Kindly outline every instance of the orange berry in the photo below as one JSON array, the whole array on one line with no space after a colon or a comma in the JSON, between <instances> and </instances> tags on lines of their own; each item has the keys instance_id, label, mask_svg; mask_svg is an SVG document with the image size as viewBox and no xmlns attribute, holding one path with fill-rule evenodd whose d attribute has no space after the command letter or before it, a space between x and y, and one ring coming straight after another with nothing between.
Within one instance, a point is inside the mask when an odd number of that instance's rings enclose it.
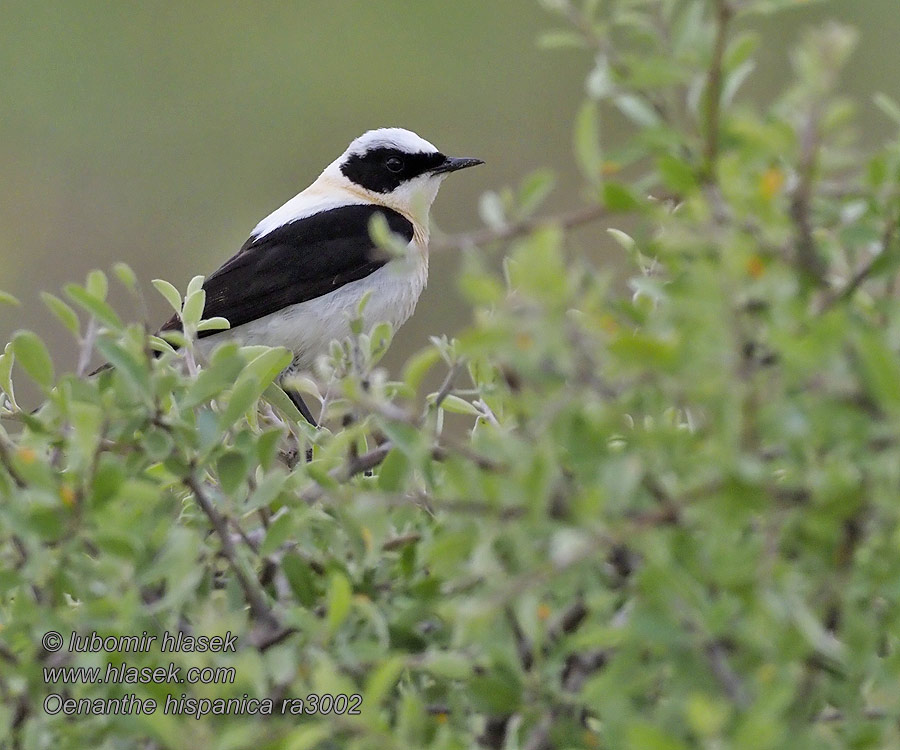
<instances>
[{"instance_id":1,"label":"orange berry","mask_svg":"<svg viewBox=\"0 0 900 750\"><path fill-rule=\"evenodd\" d=\"M767 200L771 200L780 192L784 185L785 181L785 176L782 170L775 167L771 167L761 174L759 185L759 189L762 196Z\"/></svg>"},{"instance_id":2,"label":"orange berry","mask_svg":"<svg viewBox=\"0 0 900 750\"><path fill-rule=\"evenodd\" d=\"M765 270L765 266L759 255L752 255L748 260L746 264L746 270L749 276L755 279L761 278Z\"/></svg>"},{"instance_id":3,"label":"orange berry","mask_svg":"<svg viewBox=\"0 0 900 750\"><path fill-rule=\"evenodd\" d=\"M69 485L62 485L59 490L59 495L62 502L66 507L71 507L75 504L76 494L74 490Z\"/></svg>"}]
</instances>

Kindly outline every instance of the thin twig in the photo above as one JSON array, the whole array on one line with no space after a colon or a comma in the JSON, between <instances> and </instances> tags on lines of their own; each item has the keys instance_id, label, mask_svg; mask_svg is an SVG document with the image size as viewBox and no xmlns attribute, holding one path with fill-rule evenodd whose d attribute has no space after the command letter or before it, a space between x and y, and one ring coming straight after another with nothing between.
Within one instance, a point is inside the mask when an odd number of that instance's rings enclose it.
<instances>
[{"instance_id":1,"label":"thin twig","mask_svg":"<svg viewBox=\"0 0 900 750\"><path fill-rule=\"evenodd\" d=\"M532 644L522 629L517 616L511 604L507 604L504 608L504 614L508 624L513 634L516 646L516 650L522 667L525 671L529 671L533 665L534 659Z\"/></svg>"},{"instance_id":2,"label":"thin twig","mask_svg":"<svg viewBox=\"0 0 900 750\"><path fill-rule=\"evenodd\" d=\"M345 483L354 476L367 471L376 467L382 462L393 447L392 442L386 441L367 453L349 458L345 464L330 472L330 478L340 484ZM308 504L312 504L319 500L325 493L325 489L317 484L302 494L301 499Z\"/></svg>"},{"instance_id":3,"label":"thin twig","mask_svg":"<svg viewBox=\"0 0 900 750\"><path fill-rule=\"evenodd\" d=\"M748 702L747 694L740 677L730 665L725 649L719 641L713 641L704 648L712 673L730 699L739 707L746 707Z\"/></svg>"},{"instance_id":4,"label":"thin twig","mask_svg":"<svg viewBox=\"0 0 900 750\"><path fill-rule=\"evenodd\" d=\"M233 572L244 593L245 598L249 605L253 617L269 626L278 626L277 621L267 601L266 595L255 579L247 575L241 564L228 527L226 519L219 513L205 493L193 474L189 474L184 480L185 485L191 490L204 513L208 518L220 540L222 552Z\"/></svg>"},{"instance_id":5,"label":"thin twig","mask_svg":"<svg viewBox=\"0 0 900 750\"><path fill-rule=\"evenodd\" d=\"M540 226L553 225L568 229L592 222L607 215L607 209L601 205L592 205L553 217L530 217L497 229L485 229L433 239L430 243L430 251L439 250L460 249L488 244L494 242L512 239L529 233Z\"/></svg>"},{"instance_id":6,"label":"thin twig","mask_svg":"<svg viewBox=\"0 0 900 750\"><path fill-rule=\"evenodd\" d=\"M386 540L382 545L382 551L391 551L414 544L421 540L421 534L413 532Z\"/></svg>"},{"instance_id":7,"label":"thin twig","mask_svg":"<svg viewBox=\"0 0 900 750\"><path fill-rule=\"evenodd\" d=\"M552 716L544 716L538 723L531 732L523 746L523 750L553 750L556 746L552 739L552 733L554 720Z\"/></svg>"},{"instance_id":8,"label":"thin twig","mask_svg":"<svg viewBox=\"0 0 900 750\"><path fill-rule=\"evenodd\" d=\"M80 343L78 360L76 370L78 377L83 377L87 370L92 354L98 331L97 321L92 315L88 322L85 334Z\"/></svg>"},{"instance_id":9,"label":"thin twig","mask_svg":"<svg viewBox=\"0 0 900 750\"><path fill-rule=\"evenodd\" d=\"M707 74L705 108L704 176L707 181L713 181L719 151L719 139L724 58L728 36L728 26L732 16L732 9L726 0L715 0L716 34L712 57Z\"/></svg>"},{"instance_id":10,"label":"thin twig","mask_svg":"<svg viewBox=\"0 0 900 750\"><path fill-rule=\"evenodd\" d=\"M500 716L487 716L484 727L481 735L477 738L480 745L489 750L502 750L506 745L506 735L509 722L511 716L507 714Z\"/></svg>"},{"instance_id":11,"label":"thin twig","mask_svg":"<svg viewBox=\"0 0 900 750\"><path fill-rule=\"evenodd\" d=\"M595 30L589 18L578 8L571 2L565 2L561 4L561 11L569 22L580 34L588 45L596 49L601 52L607 52L605 41Z\"/></svg>"},{"instance_id":12,"label":"thin twig","mask_svg":"<svg viewBox=\"0 0 900 750\"><path fill-rule=\"evenodd\" d=\"M24 479L12 463L12 457L9 450L5 436L0 435L0 463L2 463L15 484L20 489L26 487L26 483Z\"/></svg>"},{"instance_id":13,"label":"thin twig","mask_svg":"<svg viewBox=\"0 0 900 750\"><path fill-rule=\"evenodd\" d=\"M478 399L473 404L481 413L481 417L490 424L496 427L500 427L500 424L490 406L482 399Z\"/></svg>"},{"instance_id":14,"label":"thin twig","mask_svg":"<svg viewBox=\"0 0 900 750\"><path fill-rule=\"evenodd\" d=\"M898 216L892 216L885 226L880 245L880 252L872 256L851 278L845 285L825 298L820 307L819 313L826 312L840 302L848 300L869 277L879 259L886 253L890 252L898 227Z\"/></svg>"},{"instance_id":15,"label":"thin twig","mask_svg":"<svg viewBox=\"0 0 900 750\"><path fill-rule=\"evenodd\" d=\"M343 470L339 470L333 478L340 482L344 482L356 475L371 470L381 463L393 447L393 445L390 441L386 441L372 450L362 455L353 457L346 465Z\"/></svg>"},{"instance_id":16,"label":"thin twig","mask_svg":"<svg viewBox=\"0 0 900 750\"><path fill-rule=\"evenodd\" d=\"M561 680L563 688L571 693L580 691L586 679L596 672L605 667L609 659L609 652L604 649L594 649L582 653L574 652L569 654L564 665Z\"/></svg>"},{"instance_id":17,"label":"thin twig","mask_svg":"<svg viewBox=\"0 0 900 750\"><path fill-rule=\"evenodd\" d=\"M571 633L577 630L588 615L588 610L582 596L579 594L575 601L567 607L551 627L548 634L548 640L552 642L559 640L563 635Z\"/></svg>"},{"instance_id":18,"label":"thin twig","mask_svg":"<svg viewBox=\"0 0 900 750\"><path fill-rule=\"evenodd\" d=\"M4 642L0 641L0 658L13 665L16 665L20 662L16 655Z\"/></svg>"},{"instance_id":19,"label":"thin twig","mask_svg":"<svg viewBox=\"0 0 900 750\"><path fill-rule=\"evenodd\" d=\"M385 441L372 450L364 454L348 458L347 462L329 473L330 479L339 484L343 484L353 477L379 466L394 447L392 441ZM449 455L455 453L471 461L481 468L488 471L499 471L503 469L501 465L484 456L478 454L462 445L437 445L432 448L431 453L432 459L438 461L446 460ZM313 504L319 500L325 495L326 491L322 486L317 485L312 487L302 494L300 499L307 504Z\"/></svg>"},{"instance_id":20,"label":"thin twig","mask_svg":"<svg viewBox=\"0 0 900 750\"><path fill-rule=\"evenodd\" d=\"M450 368L436 395L433 408L438 409L446 398L452 391L453 383L458 372L462 365L462 362L456 360Z\"/></svg>"},{"instance_id":21,"label":"thin twig","mask_svg":"<svg viewBox=\"0 0 900 750\"><path fill-rule=\"evenodd\" d=\"M451 455L455 453L477 465L481 469L494 472L503 472L506 468L504 465L497 462L472 450L463 444L444 438L443 440L444 444L435 446L432 450L432 458L437 461L444 461Z\"/></svg>"},{"instance_id":22,"label":"thin twig","mask_svg":"<svg viewBox=\"0 0 900 750\"><path fill-rule=\"evenodd\" d=\"M790 208L790 215L795 227L795 260L800 271L816 284L821 286L825 281L827 267L818 253L813 235L811 213L813 190L820 141L819 126L820 113L818 104L812 104L801 136L801 152L798 167L798 181L791 197Z\"/></svg>"},{"instance_id":23,"label":"thin twig","mask_svg":"<svg viewBox=\"0 0 900 750\"><path fill-rule=\"evenodd\" d=\"M823 710L813 721L826 723L831 722L838 722L846 720L848 717L845 713L835 708L831 707ZM861 713L855 714L854 718L859 717L871 721L876 721L890 718L890 714L883 709L873 708L864 708Z\"/></svg>"}]
</instances>

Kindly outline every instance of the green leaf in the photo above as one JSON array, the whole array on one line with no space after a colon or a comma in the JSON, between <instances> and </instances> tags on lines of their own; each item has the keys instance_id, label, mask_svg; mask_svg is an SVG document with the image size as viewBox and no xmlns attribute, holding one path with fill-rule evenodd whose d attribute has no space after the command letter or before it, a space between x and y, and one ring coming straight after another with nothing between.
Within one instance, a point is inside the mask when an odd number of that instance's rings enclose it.
<instances>
[{"instance_id":1,"label":"green leaf","mask_svg":"<svg viewBox=\"0 0 900 750\"><path fill-rule=\"evenodd\" d=\"M623 94L615 97L614 101L616 106L629 120L642 127L658 127L661 123L660 116L646 100L638 95L628 94Z\"/></svg>"},{"instance_id":2,"label":"green leaf","mask_svg":"<svg viewBox=\"0 0 900 750\"><path fill-rule=\"evenodd\" d=\"M473 673L473 666L471 658L458 653L446 652L437 652L430 655L423 665L426 670L437 677L453 680L461 680L469 678Z\"/></svg>"},{"instance_id":3,"label":"green leaf","mask_svg":"<svg viewBox=\"0 0 900 750\"><path fill-rule=\"evenodd\" d=\"M665 186L673 192L679 195L685 195L697 189L697 182L695 174L688 164L672 155L667 154L657 159L657 169Z\"/></svg>"},{"instance_id":4,"label":"green leaf","mask_svg":"<svg viewBox=\"0 0 900 750\"><path fill-rule=\"evenodd\" d=\"M214 316L214 317L202 320L197 324L197 331L220 330L225 330L230 329L230 323L226 318L219 316Z\"/></svg>"},{"instance_id":5,"label":"green leaf","mask_svg":"<svg viewBox=\"0 0 900 750\"><path fill-rule=\"evenodd\" d=\"M63 520L58 509L45 506L34 505L27 509L27 516L28 530L36 535L42 542L53 544L57 543L63 532Z\"/></svg>"},{"instance_id":6,"label":"green leaf","mask_svg":"<svg viewBox=\"0 0 900 750\"><path fill-rule=\"evenodd\" d=\"M468 262L468 258L473 257L469 254L467 260L466 267L459 279L459 287L465 296L475 307L489 307L501 302L506 292L504 285L499 278L477 266L475 262Z\"/></svg>"},{"instance_id":7,"label":"green leaf","mask_svg":"<svg viewBox=\"0 0 900 750\"><path fill-rule=\"evenodd\" d=\"M634 249L635 243L634 239L624 231L610 227L609 226L605 231L612 236L621 247L630 252Z\"/></svg>"},{"instance_id":8,"label":"green leaf","mask_svg":"<svg viewBox=\"0 0 900 750\"><path fill-rule=\"evenodd\" d=\"M2 355L0 355L0 388L5 392L14 408L18 410L19 408L16 402L11 374L15 359L11 341L5 347Z\"/></svg>"},{"instance_id":9,"label":"green leaf","mask_svg":"<svg viewBox=\"0 0 900 750\"><path fill-rule=\"evenodd\" d=\"M271 467L277 457L279 445L284 436L284 431L280 428L274 428L262 432L258 435L256 443L256 458L263 470L268 471Z\"/></svg>"},{"instance_id":10,"label":"green leaf","mask_svg":"<svg viewBox=\"0 0 900 750\"><path fill-rule=\"evenodd\" d=\"M246 476L249 469L249 460L242 452L235 450L228 450L216 460L216 470L222 490L228 494L233 494L240 486Z\"/></svg>"},{"instance_id":11,"label":"green leaf","mask_svg":"<svg viewBox=\"0 0 900 750\"><path fill-rule=\"evenodd\" d=\"M517 244L509 258L510 262L508 266L510 285L523 293L540 299L551 305L564 298L567 293L567 284L568 278L566 265L562 250L563 232L557 225L547 225L535 229L527 239Z\"/></svg>"},{"instance_id":12,"label":"green leaf","mask_svg":"<svg viewBox=\"0 0 900 750\"><path fill-rule=\"evenodd\" d=\"M734 70L749 60L759 46L761 37L759 33L755 31L745 31L736 35L734 39L729 43L723 62L724 66L726 70Z\"/></svg>"},{"instance_id":13,"label":"green leaf","mask_svg":"<svg viewBox=\"0 0 900 750\"><path fill-rule=\"evenodd\" d=\"M182 320L184 325L195 327L200 322L206 299L206 293L204 289L199 289L190 293L185 299L181 315Z\"/></svg>"},{"instance_id":14,"label":"green leaf","mask_svg":"<svg viewBox=\"0 0 900 750\"><path fill-rule=\"evenodd\" d=\"M54 367L49 352L41 339L31 331L20 331L15 334L12 340L12 350L19 364L32 379L47 389L51 387L55 379Z\"/></svg>"},{"instance_id":15,"label":"green leaf","mask_svg":"<svg viewBox=\"0 0 900 750\"><path fill-rule=\"evenodd\" d=\"M136 291L138 286L136 274L134 272L125 262L116 262L113 267L113 271L121 284L131 291Z\"/></svg>"},{"instance_id":16,"label":"green leaf","mask_svg":"<svg viewBox=\"0 0 900 750\"><path fill-rule=\"evenodd\" d=\"M291 363L293 356L290 350L280 347L275 347L265 351L249 362L242 373L241 378L250 377L267 386Z\"/></svg>"},{"instance_id":17,"label":"green leaf","mask_svg":"<svg viewBox=\"0 0 900 750\"><path fill-rule=\"evenodd\" d=\"M356 312L357 314L355 319L361 319L374 291L370 289L364 292L359 301ZM376 216L381 216L381 214L376 214Z\"/></svg>"},{"instance_id":18,"label":"green leaf","mask_svg":"<svg viewBox=\"0 0 900 750\"><path fill-rule=\"evenodd\" d=\"M635 333L622 336L613 341L609 345L609 351L624 361L637 366L666 367L672 364L676 353L673 344L667 341L640 333Z\"/></svg>"},{"instance_id":19,"label":"green leaf","mask_svg":"<svg viewBox=\"0 0 900 750\"><path fill-rule=\"evenodd\" d=\"M393 338L393 328L388 322L382 322L375 325L369 334L369 350L370 366L378 363L386 352Z\"/></svg>"},{"instance_id":20,"label":"green leaf","mask_svg":"<svg viewBox=\"0 0 900 750\"><path fill-rule=\"evenodd\" d=\"M547 50L551 50L567 48L583 48L586 43L583 37L575 32L561 30L545 32L538 39L538 46L543 49Z\"/></svg>"},{"instance_id":21,"label":"green leaf","mask_svg":"<svg viewBox=\"0 0 900 750\"><path fill-rule=\"evenodd\" d=\"M50 310L63 325L72 333L77 337L80 336L80 321L75 311L67 304L56 296L46 292L41 292L41 299Z\"/></svg>"},{"instance_id":22,"label":"green leaf","mask_svg":"<svg viewBox=\"0 0 900 750\"><path fill-rule=\"evenodd\" d=\"M486 191L480 196L478 206L479 210L479 214L486 225L493 230L499 231L506 227L508 223L506 205L502 197L496 191Z\"/></svg>"},{"instance_id":23,"label":"green leaf","mask_svg":"<svg viewBox=\"0 0 900 750\"><path fill-rule=\"evenodd\" d=\"M281 566L290 586L299 603L306 607L312 607L317 603L318 595L317 579L310 566L304 559L295 553L289 552L283 557Z\"/></svg>"},{"instance_id":24,"label":"green leaf","mask_svg":"<svg viewBox=\"0 0 900 750\"><path fill-rule=\"evenodd\" d=\"M886 346L883 335L875 331L859 333L856 342L856 350L859 356L859 362L864 382L873 398L887 410L900 414L900 363L896 354Z\"/></svg>"},{"instance_id":25,"label":"green leaf","mask_svg":"<svg viewBox=\"0 0 900 750\"><path fill-rule=\"evenodd\" d=\"M585 177L592 181L599 181L603 159L600 141L599 117L596 103L592 101L584 101L576 117L574 133L574 146L577 163Z\"/></svg>"},{"instance_id":26,"label":"green leaf","mask_svg":"<svg viewBox=\"0 0 900 750\"><path fill-rule=\"evenodd\" d=\"M533 172L524 179L519 189L518 200L520 211L523 215L529 215L543 202L553 189L556 181L555 175L551 170L541 169Z\"/></svg>"},{"instance_id":27,"label":"green leaf","mask_svg":"<svg viewBox=\"0 0 900 750\"><path fill-rule=\"evenodd\" d=\"M607 55L597 55L595 66L589 75L586 81L586 89L590 97L595 100L604 100L615 91L616 87Z\"/></svg>"},{"instance_id":28,"label":"green leaf","mask_svg":"<svg viewBox=\"0 0 900 750\"><path fill-rule=\"evenodd\" d=\"M279 496L287 481L288 477L284 474L276 471L271 471L263 480L258 483L256 488L251 495L246 504L247 510L253 510L258 508L270 506Z\"/></svg>"},{"instance_id":29,"label":"green leaf","mask_svg":"<svg viewBox=\"0 0 900 750\"><path fill-rule=\"evenodd\" d=\"M85 459L95 454L100 437L103 420L103 413L98 405L75 401L70 405L69 410L70 420L75 434L73 441L74 445Z\"/></svg>"},{"instance_id":30,"label":"green leaf","mask_svg":"<svg viewBox=\"0 0 900 750\"><path fill-rule=\"evenodd\" d=\"M522 687L518 674L504 664L498 664L493 670L485 670L472 676L468 684L471 697L479 711L492 715L501 715L514 713L518 710L521 699Z\"/></svg>"},{"instance_id":31,"label":"green leaf","mask_svg":"<svg viewBox=\"0 0 900 750\"><path fill-rule=\"evenodd\" d=\"M339 483L329 472L324 464L319 461L314 461L305 465L306 472L309 476L312 479L324 489L329 490L333 490L339 487Z\"/></svg>"},{"instance_id":32,"label":"green leaf","mask_svg":"<svg viewBox=\"0 0 900 750\"><path fill-rule=\"evenodd\" d=\"M688 697L686 708L686 716L692 731L702 736L712 737L718 735L723 729L729 717L729 706L724 700L715 700L699 693L695 693Z\"/></svg>"},{"instance_id":33,"label":"green leaf","mask_svg":"<svg viewBox=\"0 0 900 750\"><path fill-rule=\"evenodd\" d=\"M403 381L414 390L418 390L421 383L425 376L431 368L441 360L440 352L436 348L430 347L420 351L408 360L404 368L403 375Z\"/></svg>"},{"instance_id":34,"label":"green leaf","mask_svg":"<svg viewBox=\"0 0 900 750\"><path fill-rule=\"evenodd\" d=\"M101 271L96 269L89 272L87 276L85 287L88 294L100 300L105 301L108 291L108 281L106 275Z\"/></svg>"},{"instance_id":35,"label":"green leaf","mask_svg":"<svg viewBox=\"0 0 900 750\"><path fill-rule=\"evenodd\" d=\"M640 201L635 197L630 188L617 182L608 181L603 184L603 203L610 212L619 213L625 213L637 210L641 207Z\"/></svg>"},{"instance_id":36,"label":"green leaf","mask_svg":"<svg viewBox=\"0 0 900 750\"><path fill-rule=\"evenodd\" d=\"M146 431L142 437L142 448L151 459L155 461L162 461L171 458L174 446L174 442L172 436L162 428L152 427Z\"/></svg>"},{"instance_id":37,"label":"green leaf","mask_svg":"<svg viewBox=\"0 0 900 750\"><path fill-rule=\"evenodd\" d=\"M242 376L233 389L226 407L220 415L219 424L221 430L225 430L232 426L247 412L253 407L262 393L264 388L256 378Z\"/></svg>"},{"instance_id":38,"label":"green leaf","mask_svg":"<svg viewBox=\"0 0 900 750\"><path fill-rule=\"evenodd\" d=\"M440 407L447 412L475 416L479 416L481 413L475 406L461 398L452 394L448 394L443 400Z\"/></svg>"},{"instance_id":39,"label":"green leaf","mask_svg":"<svg viewBox=\"0 0 900 750\"><path fill-rule=\"evenodd\" d=\"M407 456L401 451L397 449L391 449L378 469L378 478L379 486L383 491L390 492L396 492L400 491L409 472L410 468L410 462Z\"/></svg>"},{"instance_id":40,"label":"green leaf","mask_svg":"<svg viewBox=\"0 0 900 750\"><path fill-rule=\"evenodd\" d=\"M291 352L283 348L264 348L262 353L257 356L244 368L235 385L227 406L220 419L220 429L226 429L232 425L255 404L274 379L290 362L292 357Z\"/></svg>"},{"instance_id":41,"label":"green leaf","mask_svg":"<svg viewBox=\"0 0 900 750\"><path fill-rule=\"evenodd\" d=\"M177 288L167 281L160 279L154 279L151 283L167 301L174 311L180 315L182 308L182 298Z\"/></svg>"},{"instance_id":42,"label":"green leaf","mask_svg":"<svg viewBox=\"0 0 900 750\"><path fill-rule=\"evenodd\" d=\"M96 344L98 351L120 372L134 385L140 394L149 399L150 394L149 371L147 365L139 361L129 352L113 340L101 337Z\"/></svg>"},{"instance_id":43,"label":"green leaf","mask_svg":"<svg viewBox=\"0 0 900 750\"><path fill-rule=\"evenodd\" d=\"M352 597L352 589L349 581L342 573L336 572L330 576L327 598L327 623L329 632L333 633L339 628L350 612Z\"/></svg>"},{"instance_id":44,"label":"green leaf","mask_svg":"<svg viewBox=\"0 0 900 750\"><path fill-rule=\"evenodd\" d=\"M755 62L751 60L745 62L727 75L722 89L721 98L721 107L724 108L730 107L737 93L743 84L755 70Z\"/></svg>"},{"instance_id":45,"label":"green leaf","mask_svg":"<svg viewBox=\"0 0 900 750\"><path fill-rule=\"evenodd\" d=\"M290 398L278 384L272 383L264 390L263 394L264 398L282 414L282 416L295 423L301 424L307 422L302 414Z\"/></svg>"},{"instance_id":46,"label":"green leaf","mask_svg":"<svg viewBox=\"0 0 900 750\"><path fill-rule=\"evenodd\" d=\"M271 347L264 345L249 345L247 346L240 346L238 349L243 358L245 363L248 363L257 357L263 354L271 349ZM226 345L230 351L235 342L228 342Z\"/></svg>"},{"instance_id":47,"label":"green leaf","mask_svg":"<svg viewBox=\"0 0 900 750\"><path fill-rule=\"evenodd\" d=\"M182 407L186 409L192 409L211 400L234 383L237 376L241 369L240 361L236 361L233 366L214 366L200 372L191 384L184 396L181 403Z\"/></svg>"},{"instance_id":48,"label":"green leaf","mask_svg":"<svg viewBox=\"0 0 900 750\"><path fill-rule=\"evenodd\" d=\"M188 284L184 298L188 298L202 289L204 280L204 276L200 275L195 275Z\"/></svg>"},{"instance_id":49,"label":"green leaf","mask_svg":"<svg viewBox=\"0 0 900 750\"><path fill-rule=\"evenodd\" d=\"M627 735L627 750L687 750L687 746L666 732L648 723L641 722L630 725Z\"/></svg>"},{"instance_id":50,"label":"green leaf","mask_svg":"<svg viewBox=\"0 0 900 750\"><path fill-rule=\"evenodd\" d=\"M260 547L260 555L264 556L269 555L277 551L280 546L289 539L294 532L295 528L294 517L288 512L282 512L269 526L262 544Z\"/></svg>"},{"instance_id":51,"label":"green leaf","mask_svg":"<svg viewBox=\"0 0 900 750\"><path fill-rule=\"evenodd\" d=\"M892 247L882 251L877 255L871 263L869 271L869 278L875 279L888 274L892 274L896 272L900 266L900 248L896 247Z\"/></svg>"},{"instance_id":52,"label":"green leaf","mask_svg":"<svg viewBox=\"0 0 900 750\"><path fill-rule=\"evenodd\" d=\"M170 344L170 340L178 346L182 347L186 345L186 340L181 331L165 331L165 339L160 336L152 335L148 337L148 342L154 351L161 352L175 353L176 349Z\"/></svg>"},{"instance_id":53,"label":"green leaf","mask_svg":"<svg viewBox=\"0 0 900 750\"><path fill-rule=\"evenodd\" d=\"M893 121L895 125L900 126L900 104L883 92L878 92L872 97L875 104L887 117Z\"/></svg>"},{"instance_id":54,"label":"green leaf","mask_svg":"<svg viewBox=\"0 0 900 750\"><path fill-rule=\"evenodd\" d=\"M406 255L408 243L401 235L397 234L392 231L384 214L377 212L372 215L368 227L370 235L376 246L386 251L393 256L402 258Z\"/></svg>"},{"instance_id":55,"label":"green leaf","mask_svg":"<svg viewBox=\"0 0 900 750\"><path fill-rule=\"evenodd\" d=\"M363 695L363 704L370 707L378 707L399 678L405 667L405 657L397 655L389 658L381 662L378 666L368 677Z\"/></svg>"},{"instance_id":56,"label":"green leaf","mask_svg":"<svg viewBox=\"0 0 900 750\"><path fill-rule=\"evenodd\" d=\"M101 322L114 329L119 330L123 328L121 320L111 307L102 299L77 284L68 284L63 288L69 298Z\"/></svg>"},{"instance_id":57,"label":"green leaf","mask_svg":"<svg viewBox=\"0 0 900 750\"><path fill-rule=\"evenodd\" d=\"M0 304L5 304L15 306L21 306L19 300L11 294L4 291L0 290Z\"/></svg>"},{"instance_id":58,"label":"green leaf","mask_svg":"<svg viewBox=\"0 0 900 750\"><path fill-rule=\"evenodd\" d=\"M408 455L413 456L418 453L422 446L422 434L413 426L397 422L385 422L383 429L395 447Z\"/></svg>"},{"instance_id":59,"label":"green leaf","mask_svg":"<svg viewBox=\"0 0 900 750\"><path fill-rule=\"evenodd\" d=\"M306 724L301 728L294 730L287 735L282 745L284 750L313 750L323 742L331 737L334 731L329 723L323 722Z\"/></svg>"},{"instance_id":60,"label":"green leaf","mask_svg":"<svg viewBox=\"0 0 900 750\"><path fill-rule=\"evenodd\" d=\"M92 502L98 507L104 504L114 497L127 478L125 469L119 459L107 453L103 453L98 460L98 465L93 477L92 492Z\"/></svg>"}]
</instances>

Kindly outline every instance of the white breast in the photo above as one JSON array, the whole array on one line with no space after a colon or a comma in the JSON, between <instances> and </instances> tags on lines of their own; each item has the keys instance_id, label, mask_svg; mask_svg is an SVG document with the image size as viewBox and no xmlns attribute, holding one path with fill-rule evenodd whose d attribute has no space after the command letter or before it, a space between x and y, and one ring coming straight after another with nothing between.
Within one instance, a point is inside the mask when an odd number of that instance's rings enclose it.
<instances>
[{"instance_id":1,"label":"white breast","mask_svg":"<svg viewBox=\"0 0 900 750\"><path fill-rule=\"evenodd\" d=\"M291 369L310 369L318 356L327 352L331 341L344 338L350 334L349 322L356 316L360 302L367 292L371 292L363 314L364 330L368 332L379 322L389 322L395 330L412 315L419 297L426 284L428 265L427 252L411 241L407 258L392 260L365 278L347 284L318 298L299 303L222 333L202 339L199 344L202 353L208 356L212 349L225 338L236 340L245 345L283 346L294 351L294 363Z\"/></svg>"}]
</instances>

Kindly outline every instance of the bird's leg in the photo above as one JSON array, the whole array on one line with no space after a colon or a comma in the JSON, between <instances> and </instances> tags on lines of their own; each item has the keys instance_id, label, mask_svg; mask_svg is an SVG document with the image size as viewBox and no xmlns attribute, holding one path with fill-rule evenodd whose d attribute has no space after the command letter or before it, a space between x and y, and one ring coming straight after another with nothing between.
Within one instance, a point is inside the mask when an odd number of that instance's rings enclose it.
<instances>
[{"instance_id":1,"label":"bird's leg","mask_svg":"<svg viewBox=\"0 0 900 750\"><path fill-rule=\"evenodd\" d=\"M284 387L285 392L306 420L314 427L319 427L299 392L289 387ZM313 451L311 446L306 449L305 453L306 461L311 462L313 458Z\"/></svg>"},{"instance_id":2,"label":"bird's leg","mask_svg":"<svg viewBox=\"0 0 900 750\"><path fill-rule=\"evenodd\" d=\"M314 427L318 427L318 424L308 408L299 392L286 386L284 389L286 393L305 419Z\"/></svg>"}]
</instances>

